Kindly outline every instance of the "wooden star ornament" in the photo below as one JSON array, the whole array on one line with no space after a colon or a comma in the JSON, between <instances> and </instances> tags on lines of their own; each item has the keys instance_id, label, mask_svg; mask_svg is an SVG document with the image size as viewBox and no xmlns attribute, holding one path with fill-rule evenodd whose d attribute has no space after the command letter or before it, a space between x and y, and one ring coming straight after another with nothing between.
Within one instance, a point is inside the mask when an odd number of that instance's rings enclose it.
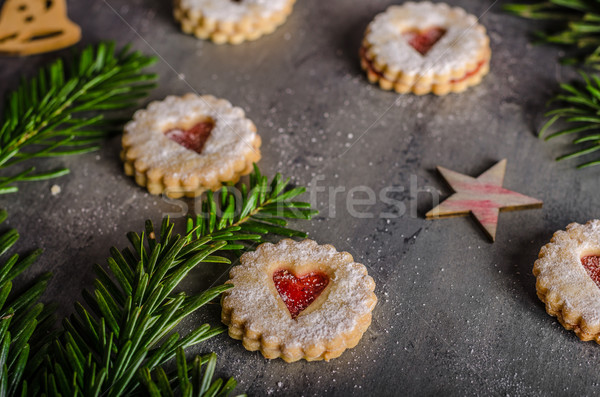
<instances>
[{"instance_id":1,"label":"wooden star ornament","mask_svg":"<svg viewBox=\"0 0 600 397\"><path fill-rule=\"evenodd\" d=\"M435 219L468 215L472 214L482 227L486 234L491 240L495 241L499 212L539 208L543 205L542 201L506 189L502 187L506 169L507 160L505 158L476 178L461 174L438 166L437 169L450 186L456 192L425 215L427 219Z\"/></svg>"}]
</instances>

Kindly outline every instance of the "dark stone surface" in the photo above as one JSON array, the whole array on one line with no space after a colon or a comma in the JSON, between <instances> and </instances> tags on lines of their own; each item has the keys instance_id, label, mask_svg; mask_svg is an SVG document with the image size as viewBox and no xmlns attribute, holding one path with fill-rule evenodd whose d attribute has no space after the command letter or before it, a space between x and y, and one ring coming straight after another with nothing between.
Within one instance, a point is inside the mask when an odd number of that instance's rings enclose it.
<instances>
[{"instance_id":1,"label":"dark stone surface","mask_svg":"<svg viewBox=\"0 0 600 397\"><path fill-rule=\"evenodd\" d=\"M372 324L359 345L331 362L285 364L282 360L266 361L260 354L247 352L239 342L222 335L199 346L194 352L216 351L219 355L218 374L237 378L240 390L253 395L415 395L440 393L458 395L585 395L597 392L596 364L600 359L600 348L594 343L583 343L546 314L535 293L535 280L530 271L538 252L555 231L574 221L583 222L598 216L598 169L575 171L571 163L555 163L552 158L566 151L565 141L543 144L532 133L541 121L545 103L556 88L556 79L566 80L572 71L558 67L555 48L529 46L527 36L535 26L505 14L490 0L449 1L479 16L489 31L493 53L491 73L482 84L462 94L443 97L398 96L368 84L358 65L357 52L365 25L392 1L301 0L287 23L271 35L241 46L217 46L182 34L172 19L170 3L165 0L70 0L70 16L83 27L83 44L110 38L162 58L154 68L160 75L160 85L152 94L153 100L194 90L225 98L247 110L263 138L261 168L267 175L279 171L304 185L319 176L319 186L344 188L346 193L319 193L314 204L323 212L315 222L299 224L316 240L350 252L356 260L367 265L377 284L378 303ZM125 247L127 230L141 231L146 217L157 221L177 207L160 198L151 196L122 173L119 138L113 138L98 153L36 162L39 170L67 165L73 173L54 181L23 184L19 193L0 197L0 205L10 211L9 223L22 234L21 250L42 247L46 253L27 276L49 269L55 276L45 297L61 304L60 314L69 313L82 288L93 285L92 262L103 263L111 246ZM434 171L436 164L475 176L502 158L509 159L505 187L546 201L544 209L502 214L496 244L489 244L474 222L467 218L426 222L422 217L432 204L431 194L421 193L416 200L411 184L440 190L444 198L449 192ZM365 216L352 216L345 205L349 190L366 185L378 194L386 186L405 187L393 196L409 209L397 217L384 216L399 209L377 198L374 205L356 207ZM0 58L0 93L14 87L20 73L27 76L57 54L22 58ZM214 267L198 268L185 283L189 291L198 292L220 279L226 269ZM186 331L201 321L219 324L219 305L211 305L183 327ZM63 191L54 197L49 190L56 183Z\"/></svg>"}]
</instances>

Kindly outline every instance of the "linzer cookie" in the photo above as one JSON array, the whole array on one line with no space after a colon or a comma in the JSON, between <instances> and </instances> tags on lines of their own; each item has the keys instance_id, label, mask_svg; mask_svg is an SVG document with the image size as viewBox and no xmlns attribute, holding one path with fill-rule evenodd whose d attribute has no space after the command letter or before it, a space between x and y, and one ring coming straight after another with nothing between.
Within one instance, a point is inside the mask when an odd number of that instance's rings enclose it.
<instances>
[{"instance_id":1,"label":"linzer cookie","mask_svg":"<svg viewBox=\"0 0 600 397\"><path fill-rule=\"evenodd\" d=\"M377 301L374 292L375 284L364 265L355 263L351 255L345 252L338 253L332 245L319 245L312 240L296 241L285 239L275 245L268 243L260 245L256 251L245 253L241 258L241 265L234 267L230 274L230 281L235 286L224 293L222 300L222 321L229 326L229 335L233 338L242 340L245 348L251 351L259 350L268 359L281 358L288 362L304 359L310 361L336 358L349 348L356 346L371 322L371 313Z\"/></svg>"},{"instance_id":2,"label":"linzer cookie","mask_svg":"<svg viewBox=\"0 0 600 397\"><path fill-rule=\"evenodd\" d=\"M136 182L153 194L164 193L171 197L196 196L208 189L216 190L225 182L236 182L241 176L251 172L253 163L259 161L261 140L252 121L246 118L243 109L233 106L226 100L207 95L186 94L182 97L169 96L163 100L150 103L147 108L136 112L130 122L125 125L122 141L123 149L121 154L126 174L135 176Z\"/></svg>"},{"instance_id":3,"label":"linzer cookie","mask_svg":"<svg viewBox=\"0 0 600 397\"><path fill-rule=\"evenodd\" d=\"M238 44L245 41L254 40L266 34L272 33L276 28L285 22L288 16L292 11L295 0L175 0L174 13L175 19L180 22L182 30L186 33L193 34L202 39L209 39L218 44L228 43L233 44Z\"/></svg>"},{"instance_id":4,"label":"linzer cookie","mask_svg":"<svg viewBox=\"0 0 600 397\"><path fill-rule=\"evenodd\" d=\"M483 76L488 73L491 54L488 37L485 28L477 22L477 17L468 14L461 8L452 8L442 3L419 2L421 3L408 2L398 6L391 6L384 12L376 16L367 28L360 52L361 65L371 83L378 83L382 89L406 93L411 92L420 95L432 92L437 95L445 95L452 92L461 92L469 87L480 83Z\"/></svg>"},{"instance_id":5,"label":"linzer cookie","mask_svg":"<svg viewBox=\"0 0 600 397\"><path fill-rule=\"evenodd\" d=\"M533 272L537 279L537 295L545 303L547 312L551 315L557 317L559 321L566 329L574 331L580 339L585 341L594 340L600 344L600 220L593 220L584 225L573 223L569 225L565 231L559 231L555 233L550 243L543 247L534 266Z\"/></svg>"}]
</instances>

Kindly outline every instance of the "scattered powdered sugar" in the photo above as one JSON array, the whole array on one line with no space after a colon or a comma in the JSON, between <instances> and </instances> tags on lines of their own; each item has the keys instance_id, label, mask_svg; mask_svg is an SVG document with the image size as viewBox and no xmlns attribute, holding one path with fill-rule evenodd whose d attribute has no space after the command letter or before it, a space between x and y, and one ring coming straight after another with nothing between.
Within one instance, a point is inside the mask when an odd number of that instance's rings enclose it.
<instances>
[{"instance_id":1,"label":"scattered powdered sugar","mask_svg":"<svg viewBox=\"0 0 600 397\"><path fill-rule=\"evenodd\" d=\"M352 333L362 318L372 310L376 302L376 298L373 292L375 284L363 265L353 262L351 254L338 252L331 245L319 245L310 239L301 242L285 239L275 245L267 243L260 246L256 251L244 254L241 260L242 264L231 271L231 278L234 288L226 292L223 305L233 308L232 316L237 322L244 323L246 328L262 335L263 339L277 341L281 346L294 347L321 345L325 346L336 338ZM273 272L281 268L288 269L292 272L308 272L316 270L323 271L329 274L330 282L322 294L314 304L322 303L311 311L310 305L297 319L292 319L286 307L281 304L281 299L273 284Z\"/></svg>"},{"instance_id":2,"label":"scattered powdered sugar","mask_svg":"<svg viewBox=\"0 0 600 397\"><path fill-rule=\"evenodd\" d=\"M52 195L55 196L61 193L62 190L60 186L55 184L50 189Z\"/></svg>"},{"instance_id":3,"label":"scattered powdered sugar","mask_svg":"<svg viewBox=\"0 0 600 397\"><path fill-rule=\"evenodd\" d=\"M158 168L167 170L175 176L182 178L196 174L200 168L207 179L220 174L223 169L230 168L231 164L255 150L253 145L257 137L254 125L246 116L242 109L231 105L228 101L207 95L203 96L188 94L182 97L168 96L164 100L150 103L146 109L138 110L131 121L124 128L124 139L128 146L136 150L136 161L141 161L150 168ZM165 135L166 131L186 125L190 126L204 118L212 119L215 124L200 154L177 143Z\"/></svg>"},{"instance_id":4,"label":"scattered powdered sugar","mask_svg":"<svg viewBox=\"0 0 600 397\"><path fill-rule=\"evenodd\" d=\"M600 220L593 220L584 225L573 223L569 225L565 231L560 231L555 234L550 243L543 247L540 253L540 258L535 262L534 271L538 280L538 290L542 289L545 294L547 304L554 310L558 310L562 304L562 316L567 320L583 321L588 327L600 327L600 289L590 277L581 262L581 258L588 255L600 255Z\"/></svg>"},{"instance_id":5,"label":"scattered powdered sugar","mask_svg":"<svg viewBox=\"0 0 600 397\"><path fill-rule=\"evenodd\" d=\"M434 74L446 74L458 69L463 69L469 62L477 62L488 41L485 31L477 22L475 16L467 14L462 8L451 8L447 5L442 3L434 4L427 2L416 3L408 2L400 6L391 6L384 12L376 16L369 26L369 30L365 39L372 45L371 50L374 54L378 63L385 64L388 68L411 75ZM441 38L426 54L422 55L409 44L403 33L413 30L424 30L437 27L447 31Z\"/></svg>"},{"instance_id":6,"label":"scattered powdered sugar","mask_svg":"<svg viewBox=\"0 0 600 397\"><path fill-rule=\"evenodd\" d=\"M201 12L205 17L220 21L238 21L245 17L250 17L259 16L262 18L268 18L273 14L282 10L290 3L290 0L242 0L238 2L230 0L181 0L181 6L184 10Z\"/></svg>"}]
</instances>

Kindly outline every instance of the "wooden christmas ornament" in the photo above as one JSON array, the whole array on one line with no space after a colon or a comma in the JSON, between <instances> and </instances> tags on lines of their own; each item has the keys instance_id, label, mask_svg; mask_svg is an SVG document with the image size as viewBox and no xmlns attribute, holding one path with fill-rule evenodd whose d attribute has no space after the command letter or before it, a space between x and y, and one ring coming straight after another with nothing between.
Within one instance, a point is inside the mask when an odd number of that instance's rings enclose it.
<instances>
[{"instance_id":1,"label":"wooden christmas ornament","mask_svg":"<svg viewBox=\"0 0 600 397\"><path fill-rule=\"evenodd\" d=\"M438 166L437 169L450 186L455 192L454 194L426 214L426 218L433 219L461 216L472 214L481 226L486 234L491 240L495 241L499 212L530 209L542 207L542 201L502 188L507 162L505 158L476 178L461 174Z\"/></svg>"},{"instance_id":2,"label":"wooden christmas ornament","mask_svg":"<svg viewBox=\"0 0 600 397\"><path fill-rule=\"evenodd\" d=\"M6 0L0 13L0 53L23 55L29 55L53 51L70 46L78 42L82 36L80 27L68 19L65 0Z\"/></svg>"}]
</instances>

